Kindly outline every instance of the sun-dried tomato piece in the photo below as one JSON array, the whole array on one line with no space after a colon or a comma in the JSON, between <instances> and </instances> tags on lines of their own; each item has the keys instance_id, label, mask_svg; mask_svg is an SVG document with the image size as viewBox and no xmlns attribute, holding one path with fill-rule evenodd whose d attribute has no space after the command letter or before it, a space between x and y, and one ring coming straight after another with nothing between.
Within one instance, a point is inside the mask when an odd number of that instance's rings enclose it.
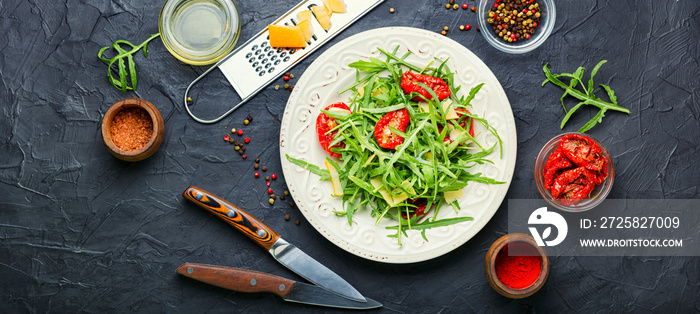
<instances>
[{"instance_id":1,"label":"sun-dried tomato piece","mask_svg":"<svg viewBox=\"0 0 700 314\"><path fill-rule=\"evenodd\" d=\"M543 171L544 181L544 185L546 189L551 190L554 182L557 177L562 173L567 170L571 169L574 165L566 156L563 151L559 146L549 157L546 163Z\"/></svg>"},{"instance_id":2,"label":"sun-dried tomato piece","mask_svg":"<svg viewBox=\"0 0 700 314\"><path fill-rule=\"evenodd\" d=\"M578 167L564 172L556 178L552 186L552 195L554 199L575 200L580 200L588 198L595 187L593 172L584 167Z\"/></svg>"},{"instance_id":3,"label":"sun-dried tomato piece","mask_svg":"<svg viewBox=\"0 0 700 314\"><path fill-rule=\"evenodd\" d=\"M393 149L404 141L403 137L395 133L391 130L390 126L399 131L404 132L408 125L410 118L407 109L404 108L399 110L393 111L386 114L377 122L374 132L375 138L381 148Z\"/></svg>"},{"instance_id":4,"label":"sun-dried tomato piece","mask_svg":"<svg viewBox=\"0 0 700 314\"><path fill-rule=\"evenodd\" d=\"M338 131L327 132L334 128L338 125L334 118L333 118L322 112L318 116L316 122L316 131L318 136L319 142L324 150L329 153L330 156L335 157L339 157L343 156L339 153L333 152L332 153L331 148L338 147L344 148L346 143L340 142L331 147L328 146L332 143ZM337 108L344 109L350 111L350 108L346 104L342 102L338 102L330 105L325 108L326 112L332 108Z\"/></svg>"},{"instance_id":5,"label":"sun-dried tomato piece","mask_svg":"<svg viewBox=\"0 0 700 314\"><path fill-rule=\"evenodd\" d=\"M432 100L432 95L425 89L416 83L420 83L432 89L440 101L451 96L451 90L445 81L439 78L427 75L419 74L405 71L402 76L401 86L405 93L409 94L413 92L417 93L429 100ZM412 99L414 101L422 101L422 97L417 96Z\"/></svg>"}]
</instances>

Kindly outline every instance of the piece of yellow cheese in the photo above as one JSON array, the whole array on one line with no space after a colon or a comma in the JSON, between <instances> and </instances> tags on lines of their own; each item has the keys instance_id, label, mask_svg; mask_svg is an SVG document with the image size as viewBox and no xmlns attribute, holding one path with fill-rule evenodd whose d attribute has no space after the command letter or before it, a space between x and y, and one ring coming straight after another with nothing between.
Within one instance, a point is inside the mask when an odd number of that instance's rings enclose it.
<instances>
[{"instance_id":1,"label":"piece of yellow cheese","mask_svg":"<svg viewBox=\"0 0 700 314\"><path fill-rule=\"evenodd\" d=\"M310 42L314 34L313 28L311 24L310 20L307 19L297 24L301 29L304 36L304 39L307 43Z\"/></svg>"},{"instance_id":2,"label":"piece of yellow cheese","mask_svg":"<svg viewBox=\"0 0 700 314\"><path fill-rule=\"evenodd\" d=\"M312 9L314 14L319 23L322 27L326 31L330 29L332 25L330 20L332 12L328 10L329 9L324 6L320 6L316 5L312 7Z\"/></svg>"},{"instance_id":3,"label":"piece of yellow cheese","mask_svg":"<svg viewBox=\"0 0 700 314\"><path fill-rule=\"evenodd\" d=\"M447 113L446 114L445 119L449 120L454 119L458 119L459 117L456 112L453 105L452 107L452 100L448 99L444 101L443 100L442 105L443 111Z\"/></svg>"},{"instance_id":4,"label":"piece of yellow cheese","mask_svg":"<svg viewBox=\"0 0 700 314\"><path fill-rule=\"evenodd\" d=\"M392 196L383 186L377 190L387 202L390 207L394 207L398 204L408 199L408 195L404 192ZM370 179L370 183L375 189L382 185L382 177L381 176ZM402 182L402 187L407 188L410 183L407 181ZM393 192L399 192L401 189L397 189ZM411 193L414 193L414 189L411 189Z\"/></svg>"},{"instance_id":5,"label":"piece of yellow cheese","mask_svg":"<svg viewBox=\"0 0 700 314\"><path fill-rule=\"evenodd\" d=\"M444 192L445 202L448 204L458 200L464 196L462 195L464 195L462 190L458 190L454 191L450 191Z\"/></svg>"},{"instance_id":6,"label":"piece of yellow cheese","mask_svg":"<svg viewBox=\"0 0 700 314\"><path fill-rule=\"evenodd\" d=\"M342 196L344 193L339 179L339 175L335 167L327 161L324 161L325 165L329 171L333 187L334 193L337 196Z\"/></svg>"},{"instance_id":7,"label":"piece of yellow cheese","mask_svg":"<svg viewBox=\"0 0 700 314\"><path fill-rule=\"evenodd\" d=\"M309 10L304 10L297 13L297 18L298 22L296 23L299 23L305 20L310 20L312 16L312 12Z\"/></svg>"},{"instance_id":8,"label":"piece of yellow cheese","mask_svg":"<svg viewBox=\"0 0 700 314\"><path fill-rule=\"evenodd\" d=\"M270 40L270 46L276 48L302 48L306 47L307 43L303 32L301 28L297 25L284 25L280 26L276 25L268 25L269 34Z\"/></svg>"},{"instance_id":9,"label":"piece of yellow cheese","mask_svg":"<svg viewBox=\"0 0 700 314\"><path fill-rule=\"evenodd\" d=\"M345 3L344 0L323 0L324 5L333 13L345 13L347 12L347 8Z\"/></svg>"}]
</instances>

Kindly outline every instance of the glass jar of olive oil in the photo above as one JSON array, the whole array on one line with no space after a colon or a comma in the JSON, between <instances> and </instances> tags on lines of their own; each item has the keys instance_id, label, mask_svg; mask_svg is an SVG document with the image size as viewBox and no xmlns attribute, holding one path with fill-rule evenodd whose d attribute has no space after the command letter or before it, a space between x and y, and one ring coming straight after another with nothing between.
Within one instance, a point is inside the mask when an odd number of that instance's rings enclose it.
<instances>
[{"instance_id":1,"label":"glass jar of olive oil","mask_svg":"<svg viewBox=\"0 0 700 314\"><path fill-rule=\"evenodd\" d=\"M159 29L164 44L170 53L182 62L194 65L205 65L214 63L224 57L232 51L238 39L240 31L240 14L233 0L167 0L161 10L159 20Z\"/></svg>"}]
</instances>

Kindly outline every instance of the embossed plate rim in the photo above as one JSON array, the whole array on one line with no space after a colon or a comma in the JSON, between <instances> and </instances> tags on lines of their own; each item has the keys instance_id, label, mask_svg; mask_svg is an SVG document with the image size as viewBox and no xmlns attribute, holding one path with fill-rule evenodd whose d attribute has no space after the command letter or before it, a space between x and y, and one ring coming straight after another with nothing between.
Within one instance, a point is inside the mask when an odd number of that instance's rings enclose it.
<instances>
[{"instance_id":1,"label":"embossed plate rim","mask_svg":"<svg viewBox=\"0 0 700 314\"><path fill-rule=\"evenodd\" d=\"M450 252L465 243L480 231L493 216L502 203L512 180L517 152L517 139L514 120L509 102L501 85L487 66L475 55L465 47L451 39L438 34L421 29L405 27L386 27L367 31L349 37L329 48L308 67L297 83L286 105L280 131L280 154L283 171L289 190L299 209L311 225L328 240L350 253L366 259L387 263L411 263L429 260ZM332 189L330 182L322 182L325 192L307 191L309 180L317 180L317 176L286 161L285 153L307 160L314 158L322 161L326 155L320 147L315 136L315 120L322 106L347 99L347 95L338 96L335 89L326 99L322 99L337 81L347 80L349 74L354 78L354 70L347 67L347 61L336 70L331 67L334 62L342 64L343 52L359 42L370 42L375 39L380 42L403 41L413 52L420 51L419 43L413 43L405 40L417 36L436 47L435 54L449 50L456 63L459 67L451 67L452 71L471 70L487 83L480 94L487 90L485 104L498 106L497 111L503 114L503 125L498 128L504 143L504 157L496 163L505 167L497 178L507 183L500 185L485 185L487 205L462 210L460 216L467 212L476 213L474 221L456 225L428 230L428 240L432 235L445 236L438 241L426 242L414 231L406 241L413 241L418 244L391 247L392 252L376 250L382 243L375 244L354 240L349 241L342 236L342 223L337 229L329 226L341 219L349 229L358 228L356 218L349 227L346 218L332 215L321 216L318 212L322 205L342 210L342 199L329 196ZM383 225L367 227L378 242L386 242ZM296 140L308 147L296 148L286 144ZM457 74L457 85L463 85L462 95L468 88ZM292 129L298 122L292 119L298 120L305 127L301 129ZM468 196L466 192L459 204L466 204ZM363 57L374 56L371 51L363 52ZM479 190L471 185L464 189L474 188L473 194ZM311 150L308 155L296 152ZM310 98L302 99L302 94L311 95ZM444 235L439 234L441 228L447 230ZM425 57L421 51L417 57ZM381 46L393 50L393 47Z\"/></svg>"}]
</instances>

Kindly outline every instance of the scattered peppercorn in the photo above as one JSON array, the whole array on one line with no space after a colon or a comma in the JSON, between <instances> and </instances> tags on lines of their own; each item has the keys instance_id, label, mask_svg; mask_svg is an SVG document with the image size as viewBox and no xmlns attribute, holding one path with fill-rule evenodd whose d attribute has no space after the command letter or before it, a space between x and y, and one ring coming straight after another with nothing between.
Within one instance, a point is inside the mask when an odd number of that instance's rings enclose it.
<instances>
[{"instance_id":1,"label":"scattered peppercorn","mask_svg":"<svg viewBox=\"0 0 700 314\"><path fill-rule=\"evenodd\" d=\"M289 81L290 79L291 78L287 75L286 74L283 78L284 81Z\"/></svg>"},{"instance_id":2,"label":"scattered peppercorn","mask_svg":"<svg viewBox=\"0 0 700 314\"><path fill-rule=\"evenodd\" d=\"M255 178L259 178L260 176L259 172L255 172L254 174Z\"/></svg>"},{"instance_id":3,"label":"scattered peppercorn","mask_svg":"<svg viewBox=\"0 0 700 314\"><path fill-rule=\"evenodd\" d=\"M268 194L271 194L269 195L273 194L273 192L272 188L268 188Z\"/></svg>"},{"instance_id":4,"label":"scattered peppercorn","mask_svg":"<svg viewBox=\"0 0 700 314\"><path fill-rule=\"evenodd\" d=\"M287 213L284 217L285 221L289 221L290 219L290 215L288 214Z\"/></svg>"},{"instance_id":5,"label":"scattered peppercorn","mask_svg":"<svg viewBox=\"0 0 700 314\"><path fill-rule=\"evenodd\" d=\"M242 157L243 159L247 159L247 154L243 154Z\"/></svg>"},{"instance_id":6,"label":"scattered peppercorn","mask_svg":"<svg viewBox=\"0 0 700 314\"><path fill-rule=\"evenodd\" d=\"M237 151L240 150L240 146L235 146L234 149L235 150Z\"/></svg>"},{"instance_id":7,"label":"scattered peppercorn","mask_svg":"<svg viewBox=\"0 0 700 314\"><path fill-rule=\"evenodd\" d=\"M269 201L269 204L274 205L275 200L272 198L271 198L267 201Z\"/></svg>"},{"instance_id":8,"label":"scattered peppercorn","mask_svg":"<svg viewBox=\"0 0 700 314\"><path fill-rule=\"evenodd\" d=\"M292 80L294 77L294 76L295 75L291 74L289 75Z\"/></svg>"},{"instance_id":9,"label":"scattered peppercorn","mask_svg":"<svg viewBox=\"0 0 700 314\"><path fill-rule=\"evenodd\" d=\"M443 30L441 33L442 35L446 35L447 33L447 32Z\"/></svg>"},{"instance_id":10,"label":"scattered peppercorn","mask_svg":"<svg viewBox=\"0 0 700 314\"><path fill-rule=\"evenodd\" d=\"M267 181L266 182L267 187L270 187L270 183L271 184L269 180Z\"/></svg>"},{"instance_id":11,"label":"scattered peppercorn","mask_svg":"<svg viewBox=\"0 0 700 314\"><path fill-rule=\"evenodd\" d=\"M249 120L245 119L244 121L244 125L247 125L251 122Z\"/></svg>"},{"instance_id":12,"label":"scattered peppercorn","mask_svg":"<svg viewBox=\"0 0 700 314\"><path fill-rule=\"evenodd\" d=\"M295 223L298 227L300 225L300 221L298 218L296 221L295 219Z\"/></svg>"},{"instance_id":13,"label":"scattered peppercorn","mask_svg":"<svg viewBox=\"0 0 700 314\"><path fill-rule=\"evenodd\" d=\"M464 30L465 29L464 25L460 25L459 28L460 30Z\"/></svg>"},{"instance_id":14,"label":"scattered peppercorn","mask_svg":"<svg viewBox=\"0 0 700 314\"><path fill-rule=\"evenodd\" d=\"M443 30L448 31L449 29L449 27L448 26L444 26Z\"/></svg>"},{"instance_id":15,"label":"scattered peppercorn","mask_svg":"<svg viewBox=\"0 0 700 314\"><path fill-rule=\"evenodd\" d=\"M448 2L448 4L446 4L446 8L449 9L451 8L451 6Z\"/></svg>"},{"instance_id":16,"label":"scattered peppercorn","mask_svg":"<svg viewBox=\"0 0 700 314\"><path fill-rule=\"evenodd\" d=\"M270 176L269 175L264 178L268 181L270 180Z\"/></svg>"},{"instance_id":17,"label":"scattered peppercorn","mask_svg":"<svg viewBox=\"0 0 700 314\"><path fill-rule=\"evenodd\" d=\"M290 76L290 72L285 72L284 76Z\"/></svg>"},{"instance_id":18,"label":"scattered peppercorn","mask_svg":"<svg viewBox=\"0 0 700 314\"><path fill-rule=\"evenodd\" d=\"M276 174L272 174L271 177L272 180L274 180L278 177L277 176Z\"/></svg>"},{"instance_id":19,"label":"scattered peppercorn","mask_svg":"<svg viewBox=\"0 0 700 314\"><path fill-rule=\"evenodd\" d=\"M290 207L295 207L295 203L293 201L289 201L288 203Z\"/></svg>"},{"instance_id":20,"label":"scattered peppercorn","mask_svg":"<svg viewBox=\"0 0 700 314\"><path fill-rule=\"evenodd\" d=\"M465 31L466 29L467 31L471 29L471 25L469 24L468 23L465 27Z\"/></svg>"},{"instance_id":21,"label":"scattered peppercorn","mask_svg":"<svg viewBox=\"0 0 700 314\"><path fill-rule=\"evenodd\" d=\"M234 133L237 131L235 128L231 128L231 132Z\"/></svg>"},{"instance_id":22,"label":"scattered peppercorn","mask_svg":"<svg viewBox=\"0 0 700 314\"><path fill-rule=\"evenodd\" d=\"M280 194L280 200L284 200L285 199L285 195L284 194Z\"/></svg>"},{"instance_id":23,"label":"scattered peppercorn","mask_svg":"<svg viewBox=\"0 0 700 314\"><path fill-rule=\"evenodd\" d=\"M257 163L259 163L260 162L260 158L256 158L255 161Z\"/></svg>"},{"instance_id":24,"label":"scattered peppercorn","mask_svg":"<svg viewBox=\"0 0 700 314\"><path fill-rule=\"evenodd\" d=\"M230 137L227 133L225 136L224 134L223 140L228 142L230 139Z\"/></svg>"},{"instance_id":25,"label":"scattered peppercorn","mask_svg":"<svg viewBox=\"0 0 700 314\"><path fill-rule=\"evenodd\" d=\"M276 200L276 195L274 194L270 194L271 199Z\"/></svg>"},{"instance_id":26,"label":"scattered peppercorn","mask_svg":"<svg viewBox=\"0 0 700 314\"><path fill-rule=\"evenodd\" d=\"M476 12L476 7L474 6L472 6L471 9L472 12Z\"/></svg>"},{"instance_id":27,"label":"scattered peppercorn","mask_svg":"<svg viewBox=\"0 0 700 314\"><path fill-rule=\"evenodd\" d=\"M395 11L395 9L394 8L390 8L389 12L390 10L390 13L394 13Z\"/></svg>"},{"instance_id":28,"label":"scattered peppercorn","mask_svg":"<svg viewBox=\"0 0 700 314\"><path fill-rule=\"evenodd\" d=\"M250 138L248 137L247 136L244 140L244 141L246 144L250 142Z\"/></svg>"},{"instance_id":29,"label":"scattered peppercorn","mask_svg":"<svg viewBox=\"0 0 700 314\"><path fill-rule=\"evenodd\" d=\"M258 170L259 168L259 164L257 163L254 164L254 169Z\"/></svg>"},{"instance_id":30,"label":"scattered peppercorn","mask_svg":"<svg viewBox=\"0 0 700 314\"><path fill-rule=\"evenodd\" d=\"M285 190L284 193L284 195L289 195L289 191L287 190Z\"/></svg>"},{"instance_id":31,"label":"scattered peppercorn","mask_svg":"<svg viewBox=\"0 0 700 314\"><path fill-rule=\"evenodd\" d=\"M455 4L455 0L450 0L449 3L451 5Z\"/></svg>"},{"instance_id":32,"label":"scattered peppercorn","mask_svg":"<svg viewBox=\"0 0 700 314\"><path fill-rule=\"evenodd\" d=\"M192 102L192 98L190 97L188 97L187 100L187 102Z\"/></svg>"},{"instance_id":33,"label":"scattered peppercorn","mask_svg":"<svg viewBox=\"0 0 700 314\"><path fill-rule=\"evenodd\" d=\"M458 4L454 4L453 7L454 10L458 10L459 9L459 5Z\"/></svg>"},{"instance_id":34,"label":"scattered peppercorn","mask_svg":"<svg viewBox=\"0 0 700 314\"><path fill-rule=\"evenodd\" d=\"M289 86L289 91L292 91L294 88L294 86Z\"/></svg>"},{"instance_id":35,"label":"scattered peppercorn","mask_svg":"<svg viewBox=\"0 0 700 314\"><path fill-rule=\"evenodd\" d=\"M238 129L237 132L238 135L241 136L243 135L243 130L242 129Z\"/></svg>"},{"instance_id":36,"label":"scattered peppercorn","mask_svg":"<svg viewBox=\"0 0 700 314\"><path fill-rule=\"evenodd\" d=\"M267 171L267 167L265 166L263 166L262 169L263 171Z\"/></svg>"},{"instance_id":37,"label":"scattered peppercorn","mask_svg":"<svg viewBox=\"0 0 700 314\"><path fill-rule=\"evenodd\" d=\"M281 86L277 85L275 86L275 90L279 90L279 87Z\"/></svg>"},{"instance_id":38,"label":"scattered peppercorn","mask_svg":"<svg viewBox=\"0 0 700 314\"><path fill-rule=\"evenodd\" d=\"M253 116L252 115L249 115L245 118L250 122L254 121L253 120Z\"/></svg>"},{"instance_id":39,"label":"scattered peppercorn","mask_svg":"<svg viewBox=\"0 0 700 314\"><path fill-rule=\"evenodd\" d=\"M284 87L285 89L289 89L290 84L289 86L289 84L285 84Z\"/></svg>"},{"instance_id":40,"label":"scattered peppercorn","mask_svg":"<svg viewBox=\"0 0 700 314\"><path fill-rule=\"evenodd\" d=\"M466 10L469 9L469 5L466 3L465 2L462 6L462 8Z\"/></svg>"}]
</instances>

